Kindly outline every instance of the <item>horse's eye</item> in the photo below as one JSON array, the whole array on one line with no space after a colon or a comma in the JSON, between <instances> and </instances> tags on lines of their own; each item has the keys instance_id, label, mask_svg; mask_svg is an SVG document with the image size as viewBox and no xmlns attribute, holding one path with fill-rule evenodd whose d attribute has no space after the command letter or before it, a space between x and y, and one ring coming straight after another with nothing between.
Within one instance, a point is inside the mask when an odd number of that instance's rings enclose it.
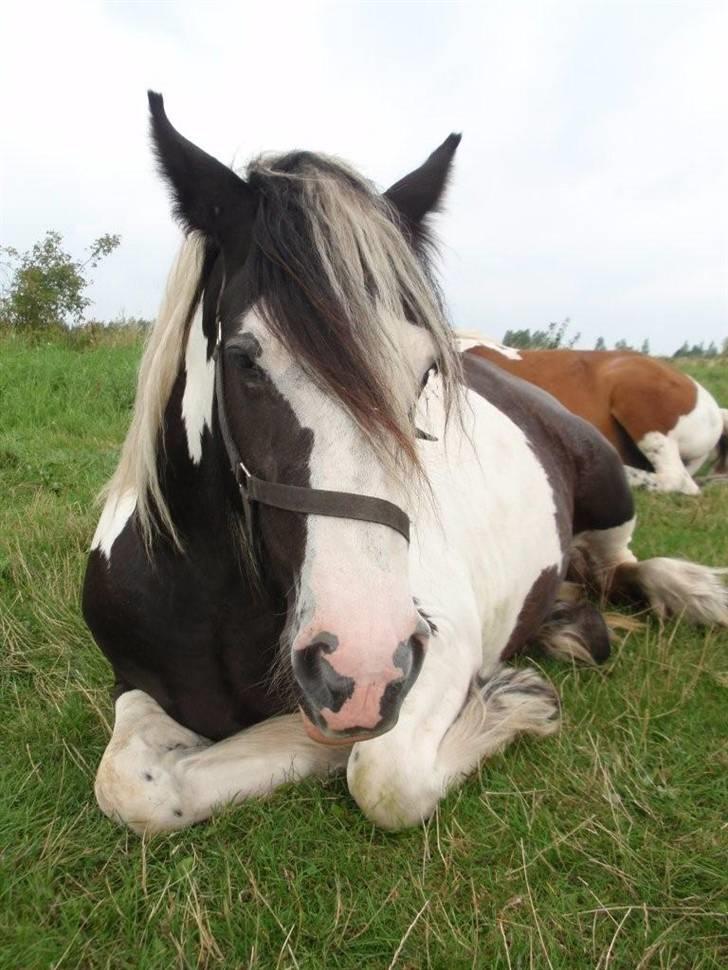
<instances>
[{"instance_id":1,"label":"horse's eye","mask_svg":"<svg viewBox=\"0 0 728 970\"><path fill-rule=\"evenodd\" d=\"M260 355L261 349L259 342L252 334L243 334L229 343L227 348L237 367L242 370L251 371L257 368L257 359Z\"/></svg>"},{"instance_id":2,"label":"horse's eye","mask_svg":"<svg viewBox=\"0 0 728 970\"><path fill-rule=\"evenodd\" d=\"M239 368L247 370L253 370L256 366L255 360L250 355L243 351L234 350L233 355L236 363Z\"/></svg>"},{"instance_id":3,"label":"horse's eye","mask_svg":"<svg viewBox=\"0 0 728 970\"><path fill-rule=\"evenodd\" d=\"M431 376L435 375L439 372L439 368L437 362L435 362L428 368L424 375L422 379L421 386L421 390L424 390Z\"/></svg>"}]
</instances>

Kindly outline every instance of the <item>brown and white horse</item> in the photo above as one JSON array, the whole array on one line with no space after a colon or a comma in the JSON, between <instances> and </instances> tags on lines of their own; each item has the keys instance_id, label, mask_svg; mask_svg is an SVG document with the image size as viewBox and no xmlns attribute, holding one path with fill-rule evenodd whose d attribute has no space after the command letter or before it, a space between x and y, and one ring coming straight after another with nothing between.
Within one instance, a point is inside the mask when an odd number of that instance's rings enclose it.
<instances>
[{"instance_id":1,"label":"brown and white horse","mask_svg":"<svg viewBox=\"0 0 728 970\"><path fill-rule=\"evenodd\" d=\"M628 479L632 485L656 491L697 495L699 488L693 477L717 447L719 457L714 471L725 472L728 452L728 410L720 408L710 393L693 379L658 359L631 352L618 351L544 350L521 350L504 346L476 336L461 339L461 349L490 361L512 374L538 386L552 395L571 411L593 424L616 448L627 468Z\"/></svg>"}]
</instances>

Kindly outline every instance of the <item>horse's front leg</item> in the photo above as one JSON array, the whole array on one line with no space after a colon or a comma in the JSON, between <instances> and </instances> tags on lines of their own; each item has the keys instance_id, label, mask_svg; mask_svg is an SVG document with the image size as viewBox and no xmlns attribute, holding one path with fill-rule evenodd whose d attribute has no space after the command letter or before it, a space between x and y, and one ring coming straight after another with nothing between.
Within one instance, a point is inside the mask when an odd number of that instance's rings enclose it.
<instances>
[{"instance_id":1,"label":"horse's front leg","mask_svg":"<svg viewBox=\"0 0 728 970\"><path fill-rule=\"evenodd\" d=\"M473 657L482 657L480 642L469 645L442 630L431 640L421 674L404 702L397 726L381 737L355 745L348 763L347 774L350 792L368 818L382 828L394 830L420 824L432 814L446 791L461 784L482 760L497 753L520 734L529 733L544 736L556 732L559 726L559 700L552 686L533 669L517 669L496 664L486 676L479 676Z\"/></svg>"},{"instance_id":2,"label":"horse's front leg","mask_svg":"<svg viewBox=\"0 0 728 970\"><path fill-rule=\"evenodd\" d=\"M219 742L213 743L178 724L147 694L133 689L117 699L115 727L98 769L95 788L98 804L105 814L140 834L176 830L209 818L216 809L228 803L268 794L281 784L310 775L323 775L344 767L350 748L335 748L318 744L307 737L299 714L272 718Z\"/></svg>"},{"instance_id":3,"label":"horse's front leg","mask_svg":"<svg viewBox=\"0 0 728 970\"><path fill-rule=\"evenodd\" d=\"M637 444L639 449L652 464L654 473L626 466L625 470L630 486L645 488L650 491L682 493L688 495L698 494L700 490L683 463L676 441L659 432L649 432Z\"/></svg>"}]
</instances>

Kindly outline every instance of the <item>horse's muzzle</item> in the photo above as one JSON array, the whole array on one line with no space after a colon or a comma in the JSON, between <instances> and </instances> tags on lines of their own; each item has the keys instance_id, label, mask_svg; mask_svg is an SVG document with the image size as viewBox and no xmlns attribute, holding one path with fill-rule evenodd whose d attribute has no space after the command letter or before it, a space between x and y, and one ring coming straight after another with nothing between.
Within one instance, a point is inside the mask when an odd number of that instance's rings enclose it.
<instances>
[{"instance_id":1,"label":"horse's muzzle","mask_svg":"<svg viewBox=\"0 0 728 970\"><path fill-rule=\"evenodd\" d=\"M304 723L309 736L322 743L351 743L372 738L388 731L397 723L401 704L417 678L423 663L426 639L418 631L406 641L399 644L393 652L385 670L360 676L347 676L337 662L335 639L329 636L294 651L292 660L294 673L303 693L301 706L304 714Z\"/></svg>"}]
</instances>

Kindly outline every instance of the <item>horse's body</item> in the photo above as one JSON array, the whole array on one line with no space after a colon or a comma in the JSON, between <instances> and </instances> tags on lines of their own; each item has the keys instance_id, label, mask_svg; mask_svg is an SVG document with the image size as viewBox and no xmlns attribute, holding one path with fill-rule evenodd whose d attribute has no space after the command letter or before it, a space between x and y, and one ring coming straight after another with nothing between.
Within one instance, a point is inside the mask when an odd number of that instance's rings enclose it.
<instances>
[{"instance_id":1,"label":"horse's body","mask_svg":"<svg viewBox=\"0 0 728 970\"><path fill-rule=\"evenodd\" d=\"M95 537L84 589L84 616L115 670L119 691L114 732L98 771L96 790L102 810L139 831L172 830L206 818L220 805L270 791L285 780L347 767L349 789L369 818L388 829L416 823L431 814L443 793L520 732L548 735L558 728L558 702L553 689L534 669L512 669L503 662L537 641L556 654L602 660L610 651L606 627L595 606L556 602L567 569L606 596L628 589L664 612L680 610L701 622L728 622L727 596L713 570L663 559L638 563L628 549L633 526L632 500L617 453L593 428L541 392L468 353L461 358L465 400L448 420L448 369L457 367L417 291L417 270L398 238L380 240L387 265L361 240L361 299L371 300L375 267L398 264L408 287L407 311L420 325L383 313L386 394L401 397L403 421L425 488L412 490L328 389L311 376L280 338L257 299L243 300L224 231L220 248L192 239L186 243L142 366L135 419ZM186 220L197 230L220 225L201 209L197 194L222 176L222 166L179 139L153 100L157 147ZM350 175L308 155L254 175L262 196L258 216L267 228L277 222L276 186L306 193L312 179L333 180L322 201L346 221ZM390 190L389 200L415 225L441 194L454 144L447 143L420 170ZM237 448L262 481L296 486L296 501L335 502L337 510L302 514L278 505L257 507L243 536L247 498L230 448ZM411 519L411 542L394 522L383 506L406 506ZM312 240L304 239L299 272L291 293L303 284ZM375 508L351 518L353 498L364 494ZM307 185L286 177L286 165L306 165ZM214 219L231 203L227 189L215 193ZM358 187L356 199L377 208L378 199ZM438 346L440 374L432 374L432 345ZM366 207L350 225L355 233L368 218ZM413 414L418 427L435 440L415 441ZM342 343L333 357L345 367L347 347ZM391 231L374 219L367 232ZM255 222L252 247L263 229ZM378 301L360 310L380 312Z\"/></svg>"},{"instance_id":2,"label":"horse's body","mask_svg":"<svg viewBox=\"0 0 728 970\"><path fill-rule=\"evenodd\" d=\"M616 448L628 470L628 478L633 485L655 490L698 494L699 488L692 477L718 447L720 452L720 470L725 471L725 454L728 441L728 410L720 408L710 393L699 383L660 360L636 353L620 351L542 350L516 350L474 338L464 341L473 353L491 361L509 372L542 388L554 396L568 409L593 424Z\"/></svg>"}]
</instances>

